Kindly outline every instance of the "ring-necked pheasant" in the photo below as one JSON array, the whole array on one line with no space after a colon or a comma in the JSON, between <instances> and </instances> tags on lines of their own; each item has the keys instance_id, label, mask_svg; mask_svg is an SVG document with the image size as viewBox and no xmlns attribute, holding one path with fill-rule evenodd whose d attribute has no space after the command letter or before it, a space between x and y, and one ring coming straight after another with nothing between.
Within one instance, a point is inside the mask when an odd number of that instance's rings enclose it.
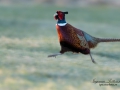
<instances>
[{"instance_id":1,"label":"ring-necked pheasant","mask_svg":"<svg viewBox=\"0 0 120 90\"><path fill-rule=\"evenodd\" d=\"M96 47L98 43L103 42L113 42L120 41L120 39L107 39L97 38L92 36L81 30L74 27L66 22L65 18L65 14L68 14L68 12L57 11L55 15L54 16L55 19L59 21L57 21L56 27L58 34L59 41L61 46L61 50L60 53L55 54L47 56L50 57L57 57L55 56L60 55L68 51L70 51L74 52L79 53L79 52L86 55L89 54L93 63L96 63L92 57L91 54L90 49Z\"/></svg>"}]
</instances>

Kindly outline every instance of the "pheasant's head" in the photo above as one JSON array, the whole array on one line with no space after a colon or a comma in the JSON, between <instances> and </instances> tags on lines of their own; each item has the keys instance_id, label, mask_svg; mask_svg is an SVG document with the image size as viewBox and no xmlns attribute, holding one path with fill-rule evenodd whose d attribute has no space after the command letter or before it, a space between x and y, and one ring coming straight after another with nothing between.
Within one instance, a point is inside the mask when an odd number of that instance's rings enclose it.
<instances>
[{"instance_id":1,"label":"pheasant's head","mask_svg":"<svg viewBox=\"0 0 120 90\"><path fill-rule=\"evenodd\" d=\"M55 19L58 20L64 20L65 18L65 14L68 14L68 12L57 11L55 15L54 16Z\"/></svg>"}]
</instances>

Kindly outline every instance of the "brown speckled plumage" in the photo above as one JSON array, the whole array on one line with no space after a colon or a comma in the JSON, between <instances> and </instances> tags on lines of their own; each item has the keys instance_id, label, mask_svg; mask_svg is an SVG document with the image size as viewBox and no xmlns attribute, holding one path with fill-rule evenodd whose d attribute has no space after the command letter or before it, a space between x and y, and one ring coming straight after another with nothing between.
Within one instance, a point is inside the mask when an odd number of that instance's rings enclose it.
<instances>
[{"instance_id":1,"label":"brown speckled plumage","mask_svg":"<svg viewBox=\"0 0 120 90\"><path fill-rule=\"evenodd\" d=\"M87 46L87 43L84 37L84 36L83 32L77 29L69 24L64 25L66 26L62 26L56 25L56 27L58 34L59 40L61 47L61 51L59 52L63 53L67 51L71 51L79 53L77 52L80 52L85 54L89 54L89 52L86 52L84 51L90 48ZM78 34L80 36L82 40L79 39Z\"/></svg>"}]
</instances>

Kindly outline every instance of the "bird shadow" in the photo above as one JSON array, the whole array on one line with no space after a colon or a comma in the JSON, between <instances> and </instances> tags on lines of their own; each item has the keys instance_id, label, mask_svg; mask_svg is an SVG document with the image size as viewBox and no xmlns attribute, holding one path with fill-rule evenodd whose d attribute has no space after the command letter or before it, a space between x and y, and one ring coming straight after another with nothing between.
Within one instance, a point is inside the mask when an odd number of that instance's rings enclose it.
<instances>
[{"instance_id":1,"label":"bird shadow","mask_svg":"<svg viewBox=\"0 0 120 90\"><path fill-rule=\"evenodd\" d=\"M108 53L101 52L97 52L92 54L97 55L98 55L98 56L110 58L114 59L118 59L116 60L120 59L120 54L118 53L111 53L113 52L110 53L106 52Z\"/></svg>"}]
</instances>

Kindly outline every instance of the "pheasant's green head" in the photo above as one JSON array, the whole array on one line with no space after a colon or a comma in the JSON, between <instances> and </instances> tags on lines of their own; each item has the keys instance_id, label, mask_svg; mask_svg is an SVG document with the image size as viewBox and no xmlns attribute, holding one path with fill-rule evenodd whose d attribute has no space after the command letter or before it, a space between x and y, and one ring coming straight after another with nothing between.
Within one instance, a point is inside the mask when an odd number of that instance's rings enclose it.
<instances>
[{"instance_id":1,"label":"pheasant's green head","mask_svg":"<svg viewBox=\"0 0 120 90\"><path fill-rule=\"evenodd\" d=\"M68 12L57 11L55 15L54 16L55 19L58 20L64 20L65 18L65 14L68 14Z\"/></svg>"}]
</instances>

